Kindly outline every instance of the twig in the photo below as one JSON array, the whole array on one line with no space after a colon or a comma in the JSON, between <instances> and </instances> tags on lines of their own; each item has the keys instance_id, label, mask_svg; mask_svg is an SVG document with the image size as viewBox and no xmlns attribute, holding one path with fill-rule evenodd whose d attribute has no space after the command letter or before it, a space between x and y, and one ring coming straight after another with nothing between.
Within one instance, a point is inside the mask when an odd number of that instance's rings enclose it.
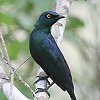
<instances>
[{"instance_id":1,"label":"twig","mask_svg":"<svg viewBox=\"0 0 100 100\"><path fill-rule=\"evenodd\" d=\"M38 98L36 94L35 93L27 83L19 76L17 72L15 72L15 74L18 78L18 82L19 81L27 87L35 97L37 100L38 100ZM0 56L3 61L8 65L9 65L9 64L6 59L0 51ZM27 60L23 61L25 62L20 65L22 65L29 59L31 58L30 56ZM18 68L19 68L19 67L18 66Z\"/></svg>"},{"instance_id":2,"label":"twig","mask_svg":"<svg viewBox=\"0 0 100 100\"><path fill-rule=\"evenodd\" d=\"M63 37L64 29L65 31L66 20L68 14L69 8L73 0L56 0L56 12L58 12L60 14L65 16L66 18L64 19L59 20L54 26L53 24L52 31L51 32L59 47L60 43L61 44ZM36 85L36 89L39 88L43 88L43 89L47 87L47 80L41 80L37 82ZM46 100L47 96L46 98L46 93L44 92L38 92L37 97L38 95L39 100ZM38 76L42 77L47 76L46 73L41 69L43 68L40 68L37 74L37 76Z\"/></svg>"},{"instance_id":3,"label":"twig","mask_svg":"<svg viewBox=\"0 0 100 100\"><path fill-rule=\"evenodd\" d=\"M28 61L31 57L27 58L21 65L19 65L15 72L16 73L19 68Z\"/></svg>"},{"instance_id":4,"label":"twig","mask_svg":"<svg viewBox=\"0 0 100 100\"><path fill-rule=\"evenodd\" d=\"M9 57L8 54L5 43L4 39L1 32L0 33L0 37L2 48L2 50L3 54L7 61L9 65L11 78L10 79L10 89L9 96L9 100L12 100L12 95L13 87L14 73L14 69L13 68Z\"/></svg>"}]
</instances>

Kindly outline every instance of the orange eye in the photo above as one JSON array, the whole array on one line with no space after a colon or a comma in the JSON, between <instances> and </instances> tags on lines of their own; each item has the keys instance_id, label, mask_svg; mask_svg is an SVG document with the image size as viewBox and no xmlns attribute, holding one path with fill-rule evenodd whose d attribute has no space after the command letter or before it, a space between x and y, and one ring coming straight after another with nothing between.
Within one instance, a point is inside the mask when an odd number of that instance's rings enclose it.
<instances>
[{"instance_id":1,"label":"orange eye","mask_svg":"<svg viewBox=\"0 0 100 100\"><path fill-rule=\"evenodd\" d=\"M47 14L47 18L50 19L51 17L51 15L49 14Z\"/></svg>"}]
</instances>

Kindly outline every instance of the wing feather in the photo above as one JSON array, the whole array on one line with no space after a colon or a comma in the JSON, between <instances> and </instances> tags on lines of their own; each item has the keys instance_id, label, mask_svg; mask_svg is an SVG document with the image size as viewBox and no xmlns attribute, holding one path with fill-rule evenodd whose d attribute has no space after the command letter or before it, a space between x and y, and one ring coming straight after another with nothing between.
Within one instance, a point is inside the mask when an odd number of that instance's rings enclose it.
<instances>
[{"instance_id":1,"label":"wing feather","mask_svg":"<svg viewBox=\"0 0 100 100\"><path fill-rule=\"evenodd\" d=\"M41 52L42 50L41 54L41 58L44 64L43 67L46 67L43 69L48 70L49 70L49 74L53 75L51 76L53 79L53 80L62 82L71 81L72 81L72 79L69 67L68 66L67 62L66 62L64 57L56 43L53 37L50 35L48 39L42 41L40 45L41 49L42 49ZM50 59L48 60L46 62L46 59Z\"/></svg>"}]
</instances>

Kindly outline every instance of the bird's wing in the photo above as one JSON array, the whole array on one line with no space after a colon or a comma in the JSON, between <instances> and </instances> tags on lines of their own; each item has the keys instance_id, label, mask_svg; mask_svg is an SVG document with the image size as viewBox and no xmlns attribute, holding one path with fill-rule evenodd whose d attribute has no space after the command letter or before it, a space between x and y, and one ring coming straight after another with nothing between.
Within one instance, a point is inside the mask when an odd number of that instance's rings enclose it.
<instances>
[{"instance_id":1,"label":"bird's wing","mask_svg":"<svg viewBox=\"0 0 100 100\"><path fill-rule=\"evenodd\" d=\"M38 49L34 49L37 50L33 52L35 52L35 56L34 54L32 54L35 60L42 68L51 79L63 90L68 92L73 100L76 100L76 98L74 94L74 88L73 84L70 70L66 61L65 60L63 55L57 45L53 37L52 36L48 36L50 37L46 38L42 41L41 42L40 44L39 42Z\"/></svg>"},{"instance_id":2,"label":"bird's wing","mask_svg":"<svg viewBox=\"0 0 100 100\"><path fill-rule=\"evenodd\" d=\"M40 46L42 50L40 51L44 51L42 53L43 57L41 57L41 59L44 63L43 67L44 65L44 70L48 70L50 75L52 75L51 78L52 76L53 80L57 81L57 80L61 82L72 81L72 79L71 75L70 70L66 61L65 60L63 55L57 45L53 37L50 35L48 39L43 40L41 44L40 45Z\"/></svg>"}]
</instances>

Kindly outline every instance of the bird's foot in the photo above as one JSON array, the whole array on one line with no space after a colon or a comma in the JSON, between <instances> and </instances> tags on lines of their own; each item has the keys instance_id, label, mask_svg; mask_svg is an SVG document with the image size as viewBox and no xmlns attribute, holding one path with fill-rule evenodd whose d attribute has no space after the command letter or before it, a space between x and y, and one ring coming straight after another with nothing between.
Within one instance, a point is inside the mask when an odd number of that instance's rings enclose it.
<instances>
[{"instance_id":1,"label":"bird's foot","mask_svg":"<svg viewBox=\"0 0 100 100\"><path fill-rule=\"evenodd\" d=\"M50 84L50 82L48 80L48 76L42 77L44 76L36 76L38 77L38 81L37 79L33 84L33 85L41 80L46 80L49 86Z\"/></svg>"},{"instance_id":2,"label":"bird's foot","mask_svg":"<svg viewBox=\"0 0 100 100\"><path fill-rule=\"evenodd\" d=\"M43 89L44 88L37 88L35 93L42 92L46 92L49 98L50 98L50 93L46 90L49 90L47 88Z\"/></svg>"}]
</instances>

